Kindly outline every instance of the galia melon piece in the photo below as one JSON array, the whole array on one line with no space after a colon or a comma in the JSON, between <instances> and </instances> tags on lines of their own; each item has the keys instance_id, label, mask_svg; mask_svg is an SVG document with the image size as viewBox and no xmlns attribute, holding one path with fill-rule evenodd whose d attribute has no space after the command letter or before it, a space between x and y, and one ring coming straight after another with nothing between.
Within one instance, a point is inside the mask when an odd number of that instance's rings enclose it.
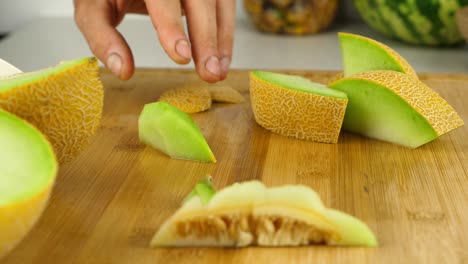
<instances>
[{"instance_id":1,"label":"galia melon piece","mask_svg":"<svg viewBox=\"0 0 468 264\"><path fill-rule=\"evenodd\" d=\"M39 131L25 121L8 112L0 110L0 232L0 259L16 246L20 241L29 231L38 219L46 206L48 199L54 183L57 171L57 162L51 145Z\"/></svg>"},{"instance_id":2,"label":"galia melon piece","mask_svg":"<svg viewBox=\"0 0 468 264\"><path fill-rule=\"evenodd\" d=\"M337 143L348 100L346 94L329 88L321 84L313 82L303 77L270 72L256 71L250 72L250 88L252 108L257 123L268 130L286 136L318 142L331 143Z\"/></svg>"},{"instance_id":3,"label":"galia melon piece","mask_svg":"<svg viewBox=\"0 0 468 264\"><path fill-rule=\"evenodd\" d=\"M268 188L258 181L248 181L250 182L236 183L223 189L212 196L208 204L203 204L198 196L191 197L177 212L164 223L152 239L151 245L157 247L187 247L206 246L215 247L228 246L233 247L256 246L301 246L315 244L355 246L377 246L377 240L368 226L361 221L351 216L341 212L326 208L315 191L305 186L297 185L290 185Z\"/></svg>"},{"instance_id":4,"label":"galia melon piece","mask_svg":"<svg viewBox=\"0 0 468 264\"><path fill-rule=\"evenodd\" d=\"M209 91L207 88L199 87L184 87L180 88L168 90L162 93L158 101L166 102L176 107L184 112L189 113L196 113L205 111L211 108L212 102L211 96Z\"/></svg>"},{"instance_id":5,"label":"galia melon piece","mask_svg":"<svg viewBox=\"0 0 468 264\"><path fill-rule=\"evenodd\" d=\"M358 35L347 33L339 33L339 37L342 53L344 72L344 77L348 77L354 74L375 70L391 70L401 72L417 78L415 71L407 61L395 51L389 47L379 42L369 38Z\"/></svg>"},{"instance_id":6,"label":"galia melon piece","mask_svg":"<svg viewBox=\"0 0 468 264\"><path fill-rule=\"evenodd\" d=\"M454 129L463 125L463 121L455 111L440 95L420 81L406 74L394 71L384 71L372 71L358 74L337 81L331 84L330 87L344 92L348 95L349 101L343 125L343 129L369 137L413 148L423 145Z\"/></svg>"},{"instance_id":7,"label":"galia melon piece","mask_svg":"<svg viewBox=\"0 0 468 264\"><path fill-rule=\"evenodd\" d=\"M140 115L138 124L140 141L150 146L159 150L173 158L190 160L215 163L216 160L200 129L188 114L165 102L158 102L145 105L143 110Z\"/></svg>"},{"instance_id":8,"label":"galia melon piece","mask_svg":"<svg viewBox=\"0 0 468 264\"><path fill-rule=\"evenodd\" d=\"M210 93L212 101L214 102L227 103L233 103L235 104L240 103L245 101L244 97L236 90L229 86L225 85L212 85L207 87Z\"/></svg>"},{"instance_id":9,"label":"galia melon piece","mask_svg":"<svg viewBox=\"0 0 468 264\"><path fill-rule=\"evenodd\" d=\"M45 69L35 72L17 74L0 79L0 107L26 120L35 126L46 135L54 148L60 163L69 161L88 145L90 138L96 131L101 119L103 104L103 86L100 80L98 63L96 58L83 58L79 59L63 62L54 67Z\"/></svg>"}]
</instances>

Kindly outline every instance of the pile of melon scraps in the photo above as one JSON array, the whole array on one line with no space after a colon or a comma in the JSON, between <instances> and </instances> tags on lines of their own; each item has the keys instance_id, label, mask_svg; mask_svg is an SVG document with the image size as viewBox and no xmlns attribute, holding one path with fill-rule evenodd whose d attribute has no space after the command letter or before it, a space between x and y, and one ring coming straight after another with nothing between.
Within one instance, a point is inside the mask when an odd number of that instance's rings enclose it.
<instances>
[{"instance_id":1,"label":"pile of melon scraps","mask_svg":"<svg viewBox=\"0 0 468 264\"><path fill-rule=\"evenodd\" d=\"M101 119L103 103L103 86L100 80L98 63L96 58L83 58L75 60L62 62L55 67L44 69L36 72L20 73L0 78L0 258L6 255L27 233L38 219L45 208L56 178L59 163L64 163L70 161L88 145L90 138L96 131Z\"/></svg>"}]
</instances>

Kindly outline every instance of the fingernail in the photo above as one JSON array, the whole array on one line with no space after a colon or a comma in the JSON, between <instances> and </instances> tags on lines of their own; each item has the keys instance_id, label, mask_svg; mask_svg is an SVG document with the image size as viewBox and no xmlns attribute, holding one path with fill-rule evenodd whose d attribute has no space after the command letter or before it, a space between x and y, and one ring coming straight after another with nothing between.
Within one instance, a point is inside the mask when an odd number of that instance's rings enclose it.
<instances>
[{"instance_id":1,"label":"fingernail","mask_svg":"<svg viewBox=\"0 0 468 264\"><path fill-rule=\"evenodd\" d=\"M189 43L185 40L178 40L175 47L177 53L182 57L187 59L191 59L191 49Z\"/></svg>"},{"instance_id":2,"label":"fingernail","mask_svg":"<svg viewBox=\"0 0 468 264\"><path fill-rule=\"evenodd\" d=\"M224 75L227 75L228 71L229 71L230 65L231 62L229 57L226 56L221 59L221 69Z\"/></svg>"},{"instance_id":3,"label":"fingernail","mask_svg":"<svg viewBox=\"0 0 468 264\"><path fill-rule=\"evenodd\" d=\"M205 68L211 73L215 75L219 76L221 72L220 62L218 58L216 56L212 56L206 61L205 66Z\"/></svg>"},{"instance_id":4,"label":"fingernail","mask_svg":"<svg viewBox=\"0 0 468 264\"><path fill-rule=\"evenodd\" d=\"M121 73L122 65L122 61L121 57L117 54L115 53L113 53L108 56L106 63L107 66L111 71L114 75L120 77Z\"/></svg>"}]
</instances>

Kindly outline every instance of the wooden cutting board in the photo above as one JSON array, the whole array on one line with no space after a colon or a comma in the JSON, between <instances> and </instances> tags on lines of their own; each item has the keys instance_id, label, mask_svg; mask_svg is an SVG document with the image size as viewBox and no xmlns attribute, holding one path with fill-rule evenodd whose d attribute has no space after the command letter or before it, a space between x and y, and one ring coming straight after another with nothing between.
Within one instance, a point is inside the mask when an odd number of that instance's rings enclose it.
<instances>
[{"instance_id":1,"label":"wooden cutting board","mask_svg":"<svg viewBox=\"0 0 468 264\"><path fill-rule=\"evenodd\" d=\"M218 160L217 165L170 159L157 151L139 144L137 129L137 118L144 104L155 101L163 91L188 83L203 85L192 71L139 69L134 78L127 82L119 82L104 70L102 77L105 84L105 112L101 127L91 146L74 161L62 167L49 205L41 219L26 239L5 259L5 263L279 263L468 263L468 127L464 126L423 147L413 150L343 132L338 144L322 144L297 140L271 133L254 123L249 101L242 104L215 104L209 112L192 115L201 128ZM317 190L326 205L354 215L366 222L376 234L380 243L379 248L342 248L319 246L295 248L197 249L152 249L147 245L157 229L178 207L185 196L199 179L208 174L213 175L215 187L223 187L238 181L258 179L270 186L284 184L305 184ZM422 75L421 79L445 97L468 124L468 75ZM226 83L239 90L248 98L248 75L246 71L233 71ZM323 82L337 74L331 72L293 72Z\"/></svg>"}]
</instances>

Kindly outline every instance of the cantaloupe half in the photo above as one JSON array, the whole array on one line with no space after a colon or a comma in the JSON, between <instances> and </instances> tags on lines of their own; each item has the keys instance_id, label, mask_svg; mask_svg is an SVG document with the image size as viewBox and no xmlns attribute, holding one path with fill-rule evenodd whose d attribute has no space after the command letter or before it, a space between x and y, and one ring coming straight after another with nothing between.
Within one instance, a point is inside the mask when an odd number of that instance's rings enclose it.
<instances>
[{"instance_id":1,"label":"cantaloupe half","mask_svg":"<svg viewBox=\"0 0 468 264\"><path fill-rule=\"evenodd\" d=\"M175 107L165 102L156 102L145 105L139 117L139 135L140 141L168 155L172 158L199 161L204 162L215 163L216 159L200 129L189 115Z\"/></svg>"},{"instance_id":2,"label":"cantaloupe half","mask_svg":"<svg viewBox=\"0 0 468 264\"><path fill-rule=\"evenodd\" d=\"M250 84L251 102L254 115L256 122L267 130L286 136L318 142L329 143L337 143L348 100L346 94L329 88L321 84L313 82L303 77L270 72L256 71L250 72Z\"/></svg>"},{"instance_id":3,"label":"cantaloupe half","mask_svg":"<svg viewBox=\"0 0 468 264\"><path fill-rule=\"evenodd\" d=\"M463 121L453 108L438 94L419 80L401 72L381 70L383 71L373 71L357 74L350 77L335 81L330 87L346 93L348 95L349 101L342 129L369 137L413 148L423 145L454 129L463 125Z\"/></svg>"},{"instance_id":4,"label":"cantaloupe half","mask_svg":"<svg viewBox=\"0 0 468 264\"><path fill-rule=\"evenodd\" d=\"M342 53L344 72L344 77L348 77L354 74L375 70L391 70L401 72L417 78L415 71L407 61L393 49L375 40L359 35L347 33L339 33L339 37Z\"/></svg>"},{"instance_id":5,"label":"cantaloupe half","mask_svg":"<svg viewBox=\"0 0 468 264\"><path fill-rule=\"evenodd\" d=\"M84 58L60 63L56 66L35 72L17 74L0 79L0 107L28 121L44 133L54 148L60 163L68 162L87 146L91 136L95 133L101 119L103 104L103 86L100 80L98 62L96 58Z\"/></svg>"},{"instance_id":6,"label":"cantaloupe half","mask_svg":"<svg viewBox=\"0 0 468 264\"><path fill-rule=\"evenodd\" d=\"M325 207L316 192L307 187L299 185L290 185L268 188L258 181L250 181L232 185L212 194L208 203L202 203L198 196L194 196L184 203L180 209L161 226L151 241L151 246L158 247L195 247L206 246L210 247L281 246L301 246L317 244L348 246L377 246L377 240L368 226L361 221L347 214Z\"/></svg>"},{"instance_id":7,"label":"cantaloupe half","mask_svg":"<svg viewBox=\"0 0 468 264\"><path fill-rule=\"evenodd\" d=\"M46 205L55 180L57 169L57 162L52 147L43 135L35 128L25 121L6 111L0 110L0 259L13 249L28 232L39 218Z\"/></svg>"}]
</instances>

